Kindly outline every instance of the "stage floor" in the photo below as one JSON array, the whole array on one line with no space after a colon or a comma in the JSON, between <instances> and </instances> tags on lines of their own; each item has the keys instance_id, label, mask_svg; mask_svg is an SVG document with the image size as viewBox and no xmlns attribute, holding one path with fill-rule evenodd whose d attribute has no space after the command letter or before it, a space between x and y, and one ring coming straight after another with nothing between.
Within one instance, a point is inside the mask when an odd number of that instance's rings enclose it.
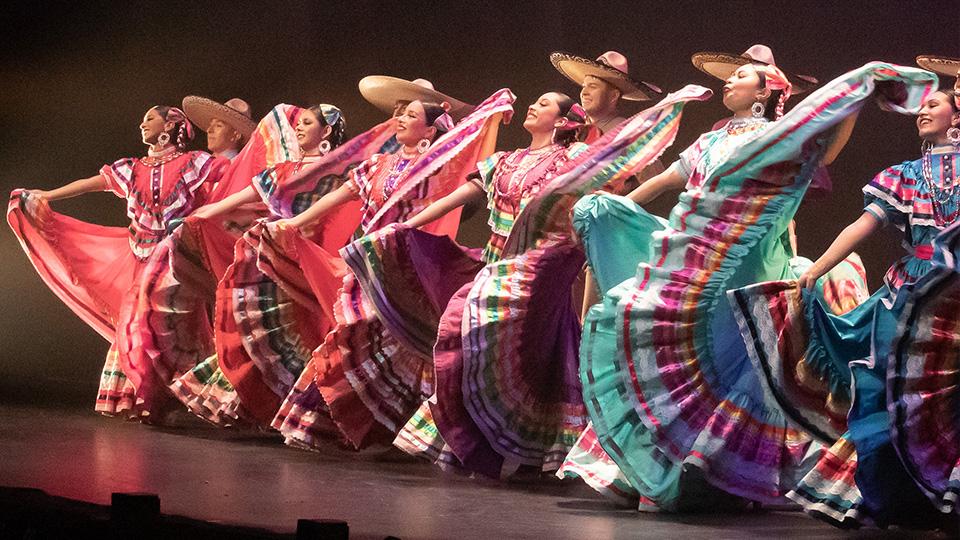
<instances>
[{"instance_id":1,"label":"stage floor","mask_svg":"<svg viewBox=\"0 0 960 540\"><path fill-rule=\"evenodd\" d=\"M445 473L389 450L351 454L334 448L319 454L284 447L277 436L226 430L199 424L181 428L156 428L104 417L85 411L0 405L0 486L37 487L52 495L109 505L111 492L151 492L160 495L162 513L292 533L299 517L347 520L353 538L471 538L601 539L606 538L856 538L894 535L876 531L843 532L796 512L751 511L737 514L685 515L644 514L612 506L580 482L516 485L474 480Z\"/></svg>"}]
</instances>

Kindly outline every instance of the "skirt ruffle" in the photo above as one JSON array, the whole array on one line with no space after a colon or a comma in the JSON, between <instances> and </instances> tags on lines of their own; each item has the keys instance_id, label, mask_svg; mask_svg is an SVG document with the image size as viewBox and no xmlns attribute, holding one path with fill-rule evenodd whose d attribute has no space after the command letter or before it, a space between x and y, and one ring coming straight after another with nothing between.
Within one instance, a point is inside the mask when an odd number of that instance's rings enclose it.
<instances>
[{"instance_id":1,"label":"skirt ruffle","mask_svg":"<svg viewBox=\"0 0 960 540\"><path fill-rule=\"evenodd\" d=\"M172 392L192 413L209 422L222 427L239 426L245 427L254 424L252 417L245 411L235 390L220 368L217 356L213 355L198 364L174 381L170 386Z\"/></svg>"},{"instance_id":2,"label":"skirt ruffle","mask_svg":"<svg viewBox=\"0 0 960 540\"><path fill-rule=\"evenodd\" d=\"M419 406L434 392L433 364L400 343L380 322L352 274L345 277L340 299L335 305L338 324L313 356L316 367L315 383L329 409L330 416L350 443L357 449L376 443L390 444L396 435Z\"/></svg>"},{"instance_id":3,"label":"skirt ruffle","mask_svg":"<svg viewBox=\"0 0 960 540\"><path fill-rule=\"evenodd\" d=\"M216 291L215 317L216 351L220 367L237 393L246 410L259 425L270 425L282 402L332 323L325 315L297 262L294 237L297 231L279 231L261 222L247 232L235 247L234 262L227 270Z\"/></svg>"},{"instance_id":4,"label":"skirt ruffle","mask_svg":"<svg viewBox=\"0 0 960 540\"><path fill-rule=\"evenodd\" d=\"M639 493L667 511L689 506L685 490L698 475L726 492L758 501L780 503L809 464L810 439L788 426L781 412L766 401L745 354L738 354L739 336L722 293L733 281L738 264L754 265L747 249L739 244L728 245L724 254L713 253L719 247L694 234L662 231L663 225L637 206L600 194L605 206L616 208L620 213L637 214L636 242L669 245L669 265L641 265L635 277L611 289L603 301L587 314L580 357L585 399L601 443ZM790 271L781 240L759 227L752 232L754 248L763 261L749 269L759 277L784 274ZM577 205L575 221L580 229L588 229L598 201L587 198ZM734 197L713 196L704 206L728 204L742 209L750 196L744 193ZM768 208L766 227L786 213ZM604 260L592 260L591 267L602 277ZM690 220L701 228L707 226L698 214ZM676 259L685 248L698 255ZM722 256L722 263L705 263L712 256ZM737 275L735 279L751 281L754 277ZM709 346L704 342L708 333L712 338ZM742 355L742 362L731 362Z\"/></svg>"},{"instance_id":5,"label":"skirt ruffle","mask_svg":"<svg viewBox=\"0 0 960 540\"><path fill-rule=\"evenodd\" d=\"M213 354L215 350L211 317L217 281L229 262L229 254L239 235L207 221L189 218L155 248L139 277L134 307L119 326L117 339L126 372L146 400L159 401L171 398L170 385Z\"/></svg>"},{"instance_id":6,"label":"skirt ruffle","mask_svg":"<svg viewBox=\"0 0 960 540\"><path fill-rule=\"evenodd\" d=\"M947 228L936 238L933 269L910 288L912 295L901 314L898 326L904 330L894 343L887 375L888 408L891 418L891 437L896 450L907 471L921 490L942 513L960 513L960 364L960 286L959 258L960 225L955 224Z\"/></svg>"},{"instance_id":7,"label":"skirt ruffle","mask_svg":"<svg viewBox=\"0 0 960 540\"><path fill-rule=\"evenodd\" d=\"M497 477L508 476L523 466L550 473L557 470L587 424L577 372L579 323L572 307L571 286L583 266L583 252L573 243L563 242L531 249L518 256L487 265L470 286L464 286L447 306L435 352L437 376L437 406L433 412L442 436L466 469Z\"/></svg>"}]
</instances>

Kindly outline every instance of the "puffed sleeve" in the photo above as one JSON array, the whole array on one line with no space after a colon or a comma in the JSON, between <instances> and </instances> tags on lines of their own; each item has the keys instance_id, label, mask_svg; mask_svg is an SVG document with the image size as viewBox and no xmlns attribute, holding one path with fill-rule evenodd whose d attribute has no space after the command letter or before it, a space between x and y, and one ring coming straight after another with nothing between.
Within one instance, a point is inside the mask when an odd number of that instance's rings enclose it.
<instances>
[{"instance_id":1,"label":"puffed sleeve","mask_svg":"<svg viewBox=\"0 0 960 540\"><path fill-rule=\"evenodd\" d=\"M134 167L136 163L136 158L123 158L111 164L105 165L100 169L100 175L106 180L106 187L105 191L110 191L122 198L126 198L130 191L133 180Z\"/></svg>"},{"instance_id":2,"label":"puffed sleeve","mask_svg":"<svg viewBox=\"0 0 960 540\"><path fill-rule=\"evenodd\" d=\"M871 214L883 223L892 223L902 230L907 223L913 207L913 197L918 187L912 175L905 174L905 170L910 166L912 162L905 163L887 168L879 173L863 188L864 198L864 211Z\"/></svg>"},{"instance_id":3,"label":"puffed sleeve","mask_svg":"<svg viewBox=\"0 0 960 540\"><path fill-rule=\"evenodd\" d=\"M350 171L344 186L357 196L362 194L369 193L374 176L378 168L385 162L383 154L375 154L358 165Z\"/></svg>"},{"instance_id":4,"label":"puffed sleeve","mask_svg":"<svg viewBox=\"0 0 960 540\"><path fill-rule=\"evenodd\" d=\"M499 163L506 153L501 151L494 153L487 158L477 163L477 172L480 176L473 176L470 180L479 186L487 193L492 193L494 174Z\"/></svg>"},{"instance_id":5,"label":"puffed sleeve","mask_svg":"<svg viewBox=\"0 0 960 540\"><path fill-rule=\"evenodd\" d=\"M680 153L677 160L673 162L670 167L686 178L690 178L696 168L699 159L702 153L702 147L703 135L700 139Z\"/></svg>"}]
</instances>

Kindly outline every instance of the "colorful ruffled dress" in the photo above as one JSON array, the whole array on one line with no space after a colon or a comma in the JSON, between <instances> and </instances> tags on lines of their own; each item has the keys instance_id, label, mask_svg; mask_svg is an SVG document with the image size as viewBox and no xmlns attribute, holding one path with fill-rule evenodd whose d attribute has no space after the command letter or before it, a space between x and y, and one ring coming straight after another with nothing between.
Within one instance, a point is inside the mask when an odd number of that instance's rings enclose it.
<instances>
[{"instance_id":1,"label":"colorful ruffled dress","mask_svg":"<svg viewBox=\"0 0 960 540\"><path fill-rule=\"evenodd\" d=\"M576 374L576 350L579 327L571 296L571 284L582 268L583 253L570 234L569 209L580 193L621 182L653 161L672 139L680 107L671 100L651 112L646 112L589 148L548 146L539 157L523 150L495 155L479 165L481 184L488 195L492 236L481 254L411 229L395 229L356 241L347 248L349 262L384 322L397 336L432 360L437 378L436 394L414 414L394 443L402 449L450 467L495 477L507 477L523 466L535 471L555 471L586 422Z\"/></svg>"},{"instance_id":2,"label":"colorful ruffled dress","mask_svg":"<svg viewBox=\"0 0 960 540\"><path fill-rule=\"evenodd\" d=\"M882 223L891 223L903 233L903 244L908 253L887 270L882 287L860 306L841 316L826 312L820 300L797 291L794 282L763 283L731 293L738 306L737 317L749 351L770 397L776 399L794 422L831 446L813 469L789 496L829 522L847 526L869 521L882 526L893 523L922 527L937 523L934 509L910 478L891 441L892 417L886 412L901 407L909 410L924 398L923 381L912 396L887 400L887 377L896 378L896 365L889 365L894 340L927 339L931 332L939 334L940 326L926 319L923 327L912 321L905 310L924 298L913 295L918 280L932 271L933 239L960 214L957 198L940 187L956 184L960 155L953 147L941 147L919 160L905 162L882 171L864 188L865 210ZM942 431L914 432L918 444L935 453ZM910 329L905 339L900 328Z\"/></svg>"},{"instance_id":3,"label":"colorful ruffled dress","mask_svg":"<svg viewBox=\"0 0 960 540\"><path fill-rule=\"evenodd\" d=\"M915 105L931 88L930 74L919 70L874 62L839 78L813 93L776 123L715 131L705 134L681 156L679 167L690 174L686 188L665 224L638 208L622 208L637 215L640 238L649 239L648 253L632 278L611 288L586 317L580 360L584 397L599 443L638 493L666 511L695 506L705 487L761 502L783 502L783 496L812 465L818 450L807 435L788 425L776 402L766 396L750 361L725 294L727 290L766 280L794 277L782 237L832 139L835 126L861 108L879 81L892 81L904 88L908 105ZM595 198L586 198L576 208L581 230L587 237L607 239L606 231L590 226L589 215L597 205ZM608 274L605 259L588 260L599 281Z\"/></svg>"},{"instance_id":4,"label":"colorful ruffled dress","mask_svg":"<svg viewBox=\"0 0 960 540\"><path fill-rule=\"evenodd\" d=\"M352 273L345 273L338 289L332 289L337 301L330 304L337 324L316 350L271 424L283 434L288 444L310 448L318 446L326 439L336 439L348 446L358 448L377 442L388 444L412 412L407 404L417 407L433 390L433 369L425 369L423 359L400 342L382 325ZM349 179L362 204L361 232L368 234L411 217L460 186L481 155L489 155L495 142L500 116L512 113L513 94L505 89L493 94L451 130L442 136L423 154L413 159L397 154L376 156L356 169ZM453 212L429 225L428 230L439 235L455 236L459 221L459 212ZM337 255L327 254L326 259L344 263Z\"/></svg>"},{"instance_id":5,"label":"colorful ruffled dress","mask_svg":"<svg viewBox=\"0 0 960 540\"><path fill-rule=\"evenodd\" d=\"M216 284L232 260L234 243L254 220L267 214L266 207L261 201L242 206L225 219L209 220L190 216L157 246L140 276L135 303L138 307L118 330L118 347L126 360L124 368L141 394L169 396L179 377L213 354L213 332L210 317ZM249 180L271 165L291 158L291 149L298 149L292 126L301 109L286 105L278 105L260 121L242 150L234 158L208 197L207 204L220 200L251 185Z\"/></svg>"},{"instance_id":6,"label":"colorful ruffled dress","mask_svg":"<svg viewBox=\"0 0 960 540\"><path fill-rule=\"evenodd\" d=\"M180 152L171 147L166 154L144 158L125 158L100 169L108 190L126 200L130 227L108 227L90 224L54 212L41 224L28 209L26 191L16 189L11 195L7 219L41 278L73 311L111 343L102 373L95 409L101 413L143 416L163 413L170 396L141 395L122 369L123 361L117 347L117 331L138 309L136 302L138 279L157 245L168 235L171 224L186 217L196 208L206 202L213 186L228 165L227 159L214 158L205 152Z\"/></svg>"},{"instance_id":7,"label":"colorful ruffled dress","mask_svg":"<svg viewBox=\"0 0 960 540\"><path fill-rule=\"evenodd\" d=\"M577 206L573 225L580 235L587 252L587 260L605 262L597 268L603 273L595 277L602 297L612 288L629 279L642 261L648 263L653 251L648 235L650 230L664 229L668 224L666 220L646 212L626 197L606 196L588 197ZM558 477L579 477L598 492L621 506L638 508L642 511L657 511L656 505L633 488L615 463L603 449L591 424L583 433L561 467ZM852 254L818 282L816 292L832 313L843 314L862 303L868 296L865 271L858 255ZM808 259L797 256L789 260L793 271L799 276L812 262ZM716 510L723 504L716 497L700 501L702 508ZM788 237L782 235L781 240L789 250Z\"/></svg>"},{"instance_id":8,"label":"colorful ruffled dress","mask_svg":"<svg viewBox=\"0 0 960 540\"><path fill-rule=\"evenodd\" d=\"M960 332L958 272L960 223L955 222L935 238L931 270L913 284L901 287L902 294L909 294L910 300L900 313L898 328L904 329L892 345L887 374L887 406L890 416L891 441L903 466L919 488L940 512L953 514L954 521L960 507L960 442L960 367L958 363L960 347ZM953 173L955 187L960 159L954 154Z\"/></svg>"},{"instance_id":9,"label":"colorful ruffled dress","mask_svg":"<svg viewBox=\"0 0 960 540\"><path fill-rule=\"evenodd\" d=\"M173 382L172 390L196 415L222 426L238 422L268 425L281 401L315 348L332 325L333 292L346 269L341 265L303 264L304 253L337 251L350 237L360 221L360 204L354 203L343 205L319 222L310 238L292 230L277 230L271 223L277 219L293 217L306 209L325 194L340 186L354 166L379 150L393 134L393 121L385 122L346 142L324 156L301 156L293 127L300 109L281 104L261 122L260 127L270 127L270 155L284 158L252 178L252 184L270 214L245 231L239 239L230 244L229 267L208 263L210 270L201 275L217 278L213 288L188 288L198 292L192 311L204 318L212 306L212 330L214 337L203 342L206 360L189 365L202 354L183 358L181 364L192 368ZM169 319L165 305L171 301L166 287L159 287L155 305L162 320ZM206 244L219 237L216 249L221 251L231 235L218 231L217 238L205 233ZM191 230L209 233L217 224L201 223ZM177 309L175 322L183 323L185 310ZM188 257L168 265L190 264ZM206 248L200 253L208 257L212 251Z\"/></svg>"}]
</instances>

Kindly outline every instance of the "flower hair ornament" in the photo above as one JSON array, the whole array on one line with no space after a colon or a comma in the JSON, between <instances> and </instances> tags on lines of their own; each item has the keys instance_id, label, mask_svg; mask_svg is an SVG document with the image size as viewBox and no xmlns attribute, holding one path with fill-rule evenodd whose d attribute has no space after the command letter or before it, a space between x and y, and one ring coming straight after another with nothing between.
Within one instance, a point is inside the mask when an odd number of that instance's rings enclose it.
<instances>
[{"instance_id":1,"label":"flower hair ornament","mask_svg":"<svg viewBox=\"0 0 960 540\"><path fill-rule=\"evenodd\" d=\"M329 126L336 126L339 122L343 122L345 125L345 120L340 109L334 105L326 104L319 104L318 107L323 117L325 124Z\"/></svg>"},{"instance_id":2,"label":"flower hair ornament","mask_svg":"<svg viewBox=\"0 0 960 540\"><path fill-rule=\"evenodd\" d=\"M782 93L778 101L776 111L776 118L778 119L783 116L785 103L789 98L792 92L792 85L787 78L783 71L773 65L764 65L762 66L757 66L758 71L763 71L765 78L765 88L772 90L780 90Z\"/></svg>"},{"instance_id":3,"label":"flower hair ornament","mask_svg":"<svg viewBox=\"0 0 960 540\"><path fill-rule=\"evenodd\" d=\"M440 105L445 112L436 118L433 123L433 127L444 132L448 132L454 128L454 122L452 118L448 113L451 107L449 102L444 101Z\"/></svg>"},{"instance_id":4,"label":"flower hair ornament","mask_svg":"<svg viewBox=\"0 0 960 540\"><path fill-rule=\"evenodd\" d=\"M188 141L193 140L194 136L194 131L192 123L188 119L186 115L180 108L174 107L169 107L166 116L165 121L169 121L180 125L177 136L174 143L177 147L182 149ZM152 108L156 109L160 106L155 106Z\"/></svg>"},{"instance_id":5,"label":"flower hair ornament","mask_svg":"<svg viewBox=\"0 0 960 540\"><path fill-rule=\"evenodd\" d=\"M574 103L564 118L565 122L561 129L566 131L578 129L586 125L587 113L580 104ZM580 118L580 120L570 117L573 116Z\"/></svg>"}]
</instances>

